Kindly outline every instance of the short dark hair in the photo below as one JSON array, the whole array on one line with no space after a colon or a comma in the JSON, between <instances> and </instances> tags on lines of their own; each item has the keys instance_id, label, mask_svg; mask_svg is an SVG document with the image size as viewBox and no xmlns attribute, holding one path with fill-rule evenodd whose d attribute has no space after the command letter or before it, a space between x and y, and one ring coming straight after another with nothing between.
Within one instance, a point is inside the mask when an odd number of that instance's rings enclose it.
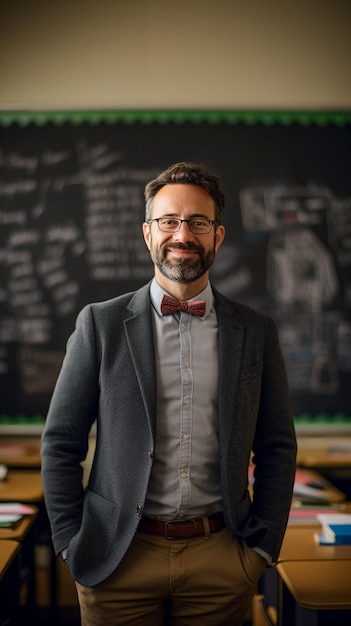
<instances>
[{"instance_id":1,"label":"short dark hair","mask_svg":"<svg viewBox=\"0 0 351 626\"><path fill-rule=\"evenodd\" d=\"M160 189L166 185L173 184L190 184L197 185L205 189L210 196L214 200L215 208L215 221L220 224L221 213L224 206L225 197L220 187L221 181L217 176L209 172L205 165L189 162L180 162L170 166L146 185L144 194L145 196L145 220L146 222L152 218L152 201Z\"/></svg>"}]
</instances>

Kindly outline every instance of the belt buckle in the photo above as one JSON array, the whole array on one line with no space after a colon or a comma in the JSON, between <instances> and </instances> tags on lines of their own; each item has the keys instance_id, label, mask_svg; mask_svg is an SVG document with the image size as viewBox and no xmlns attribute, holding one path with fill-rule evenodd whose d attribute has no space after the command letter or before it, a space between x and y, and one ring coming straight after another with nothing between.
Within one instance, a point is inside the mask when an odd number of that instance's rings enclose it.
<instances>
[{"instance_id":1,"label":"belt buckle","mask_svg":"<svg viewBox=\"0 0 351 626\"><path fill-rule=\"evenodd\" d=\"M164 527L164 531L165 537L167 540L171 540L175 538L170 536L168 534L168 528L169 524L179 524L179 522L175 521L166 521Z\"/></svg>"},{"instance_id":2,"label":"belt buckle","mask_svg":"<svg viewBox=\"0 0 351 626\"><path fill-rule=\"evenodd\" d=\"M192 519L193 520L183 520L185 521L178 520L180 521L174 520L170 520L165 522L164 530L165 538L169 540L177 539L175 537L169 536L168 531L168 527L170 524L177 525L183 524L187 523L188 524L192 523L194 531L194 535L192 536L196 536L196 528L197 528L196 524L196 520Z\"/></svg>"}]
</instances>

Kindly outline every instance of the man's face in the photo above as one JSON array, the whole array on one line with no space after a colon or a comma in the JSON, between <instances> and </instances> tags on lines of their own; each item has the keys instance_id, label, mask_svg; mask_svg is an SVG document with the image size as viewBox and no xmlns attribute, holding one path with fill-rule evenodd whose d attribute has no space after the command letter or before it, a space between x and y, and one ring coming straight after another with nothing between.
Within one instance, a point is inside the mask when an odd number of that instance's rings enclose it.
<instances>
[{"instance_id":1,"label":"man's face","mask_svg":"<svg viewBox=\"0 0 351 626\"><path fill-rule=\"evenodd\" d=\"M194 234L189 228L188 223L183 222L179 230L173 233L160 231L156 220L150 224L144 224L143 229L145 241L150 251L151 258L157 270L165 277L170 280L183 283L189 283L197 280L206 274L213 262L216 252L224 239L224 228L213 226L208 234ZM204 189L198 186L189 184L171 184L163 187L156 195L153 201L152 218L179 218L183 220L197 218L215 220L215 208L213 200Z\"/></svg>"}]
</instances>

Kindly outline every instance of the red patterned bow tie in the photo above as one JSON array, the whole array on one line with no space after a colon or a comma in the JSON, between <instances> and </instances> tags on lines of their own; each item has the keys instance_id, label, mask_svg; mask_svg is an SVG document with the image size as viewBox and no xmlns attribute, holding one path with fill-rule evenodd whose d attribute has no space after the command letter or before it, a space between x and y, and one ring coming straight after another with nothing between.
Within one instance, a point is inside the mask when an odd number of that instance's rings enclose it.
<instances>
[{"instance_id":1,"label":"red patterned bow tie","mask_svg":"<svg viewBox=\"0 0 351 626\"><path fill-rule=\"evenodd\" d=\"M205 313L206 309L206 301L204 300L186 302L188 301L180 301L174 298L164 295L161 302L161 313L164 315L172 314L178 311L187 312L187 313L202 317Z\"/></svg>"}]
</instances>

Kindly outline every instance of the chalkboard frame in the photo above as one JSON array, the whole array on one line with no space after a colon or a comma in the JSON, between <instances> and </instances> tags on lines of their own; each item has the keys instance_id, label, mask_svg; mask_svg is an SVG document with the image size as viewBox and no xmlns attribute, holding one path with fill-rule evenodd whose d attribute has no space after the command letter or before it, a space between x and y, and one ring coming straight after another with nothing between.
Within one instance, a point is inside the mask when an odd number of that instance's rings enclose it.
<instances>
[{"instance_id":1,"label":"chalkboard frame","mask_svg":"<svg viewBox=\"0 0 351 626\"><path fill-rule=\"evenodd\" d=\"M275 110L208 110L195 110L189 109L175 110L171 109L165 110L118 109L114 110L86 110L6 110L0 111L0 129L16 125L20 127L25 127L31 124L39 127L51 124L58 126L68 123L74 126L78 126L85 123L93 126L97 126L102 123L114 125L119 124L132 125L136 123L140 123L145 125L154 124L166 125L170 123L181 125L187 123L199 125L204 123L214 125L224 123L230 125L244 124L250 128L260 124L266 127L279 125L288 127L294 124L304 127L317 126L321 128L333 125L337 127L343 127L351 124L351 110L320 110L316 111L308 110L287 110L283 111ZM9 416L9 422L21 432L25 432L27 422L30 429L36 422L35 416L31 415L28 421L26 415ZM340 419L341 428L349 428L351 417L341 414ZM37 426L42 427L43 416L38 414ZM0 432L7 419L0 421Z\"/></svg>"},{"instance_id":2,"label":"chalkboard frame","mask_svg":"<svg viewBox=\"0 0 351 626\"><path fill-rule=\"evenodd\" d=\"M308 110L230 110L226 109L204 110L181 109L177 110L169 109L158 110L154 109L143 109L88 110L6 110L0 111L0 125L7 126L14 124L25 126L31 123L41 126L50 123L58 125L68 122L74 125L85 123L96 125L102 122L109 124L121 123L132 124L139 122L145 124L155 123L164 124L172 123L181 124L187 122L198 124L205 122L212 124L218 124L222 122L233 125L241 123L249 125L262 124L269 126L276 124L288 126L295 123L304 126L315 124L322 127L331 124L342 126L351 123L351 110L320 110L316 111Z\"/></svg>"}]
</instances>

